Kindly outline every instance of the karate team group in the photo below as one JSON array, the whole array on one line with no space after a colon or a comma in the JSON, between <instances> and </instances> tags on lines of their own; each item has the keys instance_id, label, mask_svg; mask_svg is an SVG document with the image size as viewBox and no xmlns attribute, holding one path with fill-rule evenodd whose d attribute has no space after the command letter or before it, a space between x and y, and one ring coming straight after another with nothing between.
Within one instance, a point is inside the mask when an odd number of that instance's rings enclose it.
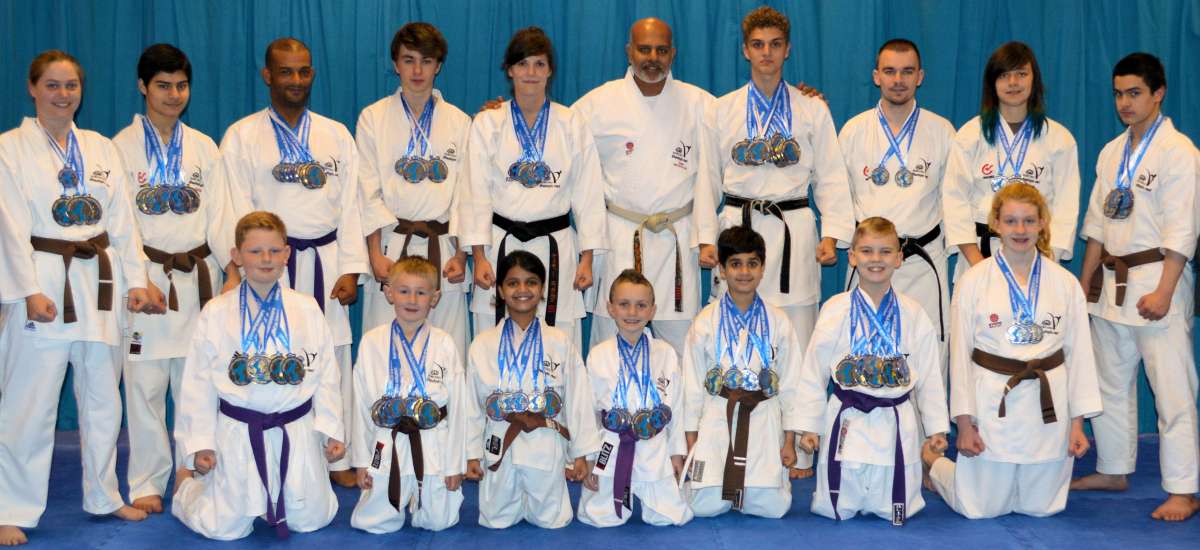
<instances>
[{"instance_id":1,"label":"karate team group","mask_svg":"<svg viewBox=\"0 0 1200 550\"><path fill-rule=\"evenodd\" d=\"M1063 511L1069 490L1125 490L1136 461L1137 366L1144 361L1158 414L1163 502L1151 515L1179 522L1200 509L1190 258L1197 241L1198 150L1160 111L1167 85L1161 62L1149 53L1131 53L1113 67L1112 94L1125 130L1102 149L1080 236L1088 242L1079 279L1057 263L1072 256L1081 197L1076 141L1046 113L1041 69L1028 45L1010 41L993 52L984 69L980 112L960 129L915 102L924 74L916 44L897 38L880 46L872 75L882 98L837 131L817 91L781 79L791 42L787 16L762 6L741 21L750 82L720 98L671 77L672 30L658 18L638 20L630 30L627 72L565 107L546 98L557 63L548 37L535 26L516 31L503 54L513 100L490 102L472 119L434 88L448 45L433 25L409 22L397 31L389 49L401 86L362 111L353 137L343 125L306 109L315 69L307 46L289 37L269 44L262 71L272 105L229 126L220 144L179 122L190 98L191 64L173 45L153 44L137 62L137 84L147 108L111 140L73 124L86 78L76 58L54 49L35 57L27 79L37 114L0 136L0 429L0 545L23 544L46 509L58 398L69 362L80 415L84 511L136 521L165 508L196 533L215 539L241 539L261 517L282 537L327 526L339 508L330 482L362 490L350 524L371 533L453 527L459 520L464 480L478 480L480 525L623 525L638 499L646 523L672 526L731 511L778 519L791 509L791 478L817 476L811 512L834 519L873 514L898 525L924 508L923 486L968 519ZM848 289L819 307L821 266L836 263L838 246L849 247ZM115 466L123 379L130 446L128 505L119 492ZM1092 419L1098 472L1072 481L1073 461L1089 452L1082 422ZM353 368L348 303L364 300L363 334ZM164 424L167 388L175 404L174 449ZM582 358L581 320L591 312L593 348ZM712 298L702 307L701 267L714 269ZM958 461L944 457L951 419L957 426ZM584 485L573 510L567 481Z\"/></svg>"}]
</instances>

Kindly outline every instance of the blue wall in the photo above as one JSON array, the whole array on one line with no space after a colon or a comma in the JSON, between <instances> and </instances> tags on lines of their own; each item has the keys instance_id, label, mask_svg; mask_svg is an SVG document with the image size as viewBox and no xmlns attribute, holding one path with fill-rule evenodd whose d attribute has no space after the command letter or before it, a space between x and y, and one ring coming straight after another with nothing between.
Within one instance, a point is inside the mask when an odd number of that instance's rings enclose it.
<instances>
[{"instance_id":1,"label":"blue wall","mask_svg":"<svg viewBox=\"0 0 1200 550\"><path fill-rule=\"evenodd\" d=\"M63 48L79 57L88 74L79 125L112 135L143 106L135 85L137 56L146 45L163 40L187 51L194 65L192 105L184 121L218 140L229 123L266 105L267 93L258 75L267 42L291 34L310 44L317 73L311 106L353 128L359 110L397 86L386 51L393 31L405 22L424 19L443 29L451 52L437 83L447 99L471 113L487 98L506 93L509 86L499 68L502 51L513 30L530 24L544 27L556 45L559 69L551 85L553 98L567 104L601 82L621 76L626 64L623 51L630 22L653 14L673 24L678 52L674 75L720 95L743 84L749 73L740 53L740 18L759 2L708 0L581 1L519 0L504 1L428 0L393 2L382 0L302 1L46 0L0 4L0 128L14 127L33 110L25 90L27 64L38 51ZM993 48L1012 38L1029 43L1038 55L1046 83L1049 114L1073 132L1079 144L1085 196L1091 190L1096 154L1122 128L1112 109L1110 71L1117 58L1139 49L1160 55L1167 67L1169 87L1164 109L1183 132L1200 139L1200 0L1119 1L1115 0L1004 1L900 0L796 1L766 2L791 17L792 54L785 77L814 84L826 93L836 124L871 106L879 95L869 79L877 45L896 35L915 40L922 49L926 80L919 96L921 104L960 125L977 112L982 65ZM826 271L825 296L835 294L843 265ZM1153 411L1143 406L1142 431L1154 431ZM74 425L67 391L60 427ZM1143 384L1143 405L1151 402Z\"/></svg>"}]
</instances>

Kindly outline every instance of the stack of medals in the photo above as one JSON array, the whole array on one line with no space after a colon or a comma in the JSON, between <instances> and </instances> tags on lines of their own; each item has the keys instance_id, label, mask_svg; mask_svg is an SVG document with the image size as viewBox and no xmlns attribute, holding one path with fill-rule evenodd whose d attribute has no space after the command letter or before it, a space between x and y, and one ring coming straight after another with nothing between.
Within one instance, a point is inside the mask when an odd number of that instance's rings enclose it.
<instances>
[{"instance_id":1,"label":"stack of medals","mask_svg":"<svg viewBox=\"0 0 1200 550\"><path fill-rule=\"evenodd\" d=\"M539 112L532 130L528 126L518 104L515 99L510 101L512 122L516 136L522 150L522 156L508 168L507 175L508 179L518 182L528 188L533 188L550 179L551 175L551 169L543 160L544 151L549 121L550 103L547 99Z\"/></svg>"},{"instance_id":2,"label":"stack of medals","mask_svg":"<svg viewBox=\"0 0 1200 550\"><path fill-rule=\"evenodd\" d=\"M758 295L745 314L740 313L727 292L721 299L717 341L717 353L716 364L706 372L705 387L710 395L719 395L722 389L751 391L762 390L766 397L774 397L779 392L779 376L771 367L770 342L770 327L765 305ZM755 350L758 354L762 365L757 374L749 368ZM722 369L721 362L727 356L729 360L729 369ZM740 337L744 330L746 336L744 340Z\"/></svg>"},{"instance_id":3,"label":"stack of medals","mask_svg":"<svg viewBox=\"0 0 1200 550\"><path fill-rule=\"evenodd\" d=\"M1028 279L1027 292L1021 289L1002 253L994 255L997 264L1007 283L1010 301L1010 306L1014 319L1014 324L1007 329L1007 338L1010 343L1016 345L1028 345L1041 343L1044 335L1042 327L1034 322L1039 295L1042 258L1041 253L1036 253L1034 261Z\"/></svg>"},{"instance_id":4,"label":"stack of medals","mask_svg":"<svg viewBox=\"0 0 1200 550\"><path fill-rule=\"evenodd\" d=\"M485 412L490 419L497 422L505 420L506 414L528 412L540 414L547 418L555 418L563 408L563 397L548 383L544 389L540 389L540 368L543 362L544 354L540 324L536 319L530 325L517 351L513 345L515 322L507 317L502 331L497 360L498 366L498 388L485 400ZM527 369L531 371L532 384L529 393L524 390L523 383Z\"/></svg>"},{"instance_id":5,"label":"stack of medals","mask_svg":"<svg viewBox=\"0 0 1200 550\"><path fill-rule=\"evenodd\" d=\"M140 212L146 215L162 215L169 211L179 215L190 214L198 211L201 201L199 192L191 186L184 183L181 172L183 131L181 122L177 121L174 128L170 144L166 146L162 143L161 138L146 116L141 116L145 140L145 148L147 159L155 165L148 182L140 188L136 195L135 202Z\"/></svg>"},{"instance_id":6,"label":"stack of medals","mask_svg":"<svg viewBox=\"0 0 1200 550\"><path fill-rule=\"evenodd\" d=\"M424 323L418 328L411 342L406 338L398 322L392 321L389 350L389 378L384 395L374 402L371 408L371 417L377 426L388 429L395 428L404 417L410 417L422 431L434 428L442 419L441 409L434 400L430 398L425 386L426 361L430 337L427 335L419 359L415 354L412 347L426 327ZM408 366L412 381L406 397L401 397L403 384L399 355L396 344L399 339Z\"/></svg>"},{"instance_id":7,"label":"stack of medals","mask_svg":"<svg viewBox=\"0 0 1200 550\"><path fill-rule=\"evenodd\" d=\"M901 337L901 324L898 300L894 291L890 289L881 301L878 310L873 310L860 289L855 289L851 297L850 332L851 352L839 362L834 371L835 381L844 388L858 387L876 389L887 387L905 387L911 383L910 370L905 358L898 348Z\"/></svg>"},{"instance_id":8,"label":"stack of medals","mask_svg":"<svg viewBox=\"0 0 1200 550\"><path fill-rule=\"evenodd\" d=\"M272 170L273 177L278 181L284 183L299 183L308 189L320 189L326 184L326 175L322 166L314 160L308 145L311 126L311 117L307 110L301 115L296 133L287 125L272 106L269 110L269 116L282 160Z\"/></svg>"},{"instance_id":9,"label":"stack of medals","mask_svg":"<svg viewBox=\"0 0 1200 550\"><path fill-rule=\"evenodd\" d=\"M619 367L617 383L613 393L611 408L603 412L601 419L602 424L606 429L618 433L630 430L638 440L648 440L661 433L671 421L672 413L670 407L663 403L659 394L651 379L650 364L650 347L648 338L644 333L636 345L631 345L622 337L618 336L617 342L621 363ZM641 407L634 413L630 412L628 395L631 385L636 385L640 393Z\"/></svg>"},{"instance_id":10,"label":"stack of medals","mask_svg":"<svg viewBox=\"0 0 1200 550\"><path fill-rule=\"evenodd\" d=\"M1021 168L1032 138L1033 127L1028 116L1020 127L1014 134L1012 143L1008 141L1007 133L1009 130L1002 118L998 117L995 134L1000 146L996 152L997 168L997 174L993 179L991 187L994 192L1009 184L1022 181ZM1010 174L1005 176L1006 167L1010 169ZM1002 150L1006 158L999 158ZM1014 161L1013 155L1017 151L1017 156Z\"/></svg>"},{"instance_id":11,"label":"stack of medals","mask_svg":"<svg viewBox=\"0 0 1200 550\"><path fill-rule=\"evenodd\" d=\"M233 355L228 368L229 379L236 385L245 386L251 383L263 384L274 383L280 385L297 385L303 382L306 373L301 358L291 352L279 353L290 349L290 333L279 284L275 284L265 298L261 297L244 281L240 288L239 304L241 321L241 350ZM259 310L252 316L247 297L252 295ZM274 342L277 352L268 356L267 351L270 342Z\"/></svg>"},{"instance_id":12,"label":"stack of medals","mask_svg":"<svg viewBox=\"0 0 1200 550\"><path fill-rule=\"evenodd\" d=\"M435 103L432 94L429 99L419 120L415 119L409 106L404 98L403 94L398 94L405 114L410 124L410 138L405 155L397 161L394 166L396 173L409 183L416 184L426 179L434 183L441 183L445 181L448 175L448 166L438 155L427 156L428 152L432 147L430 139L432 120ZM420 143L419 155L413 155L417 143Z\"/></svg>"},{"instance_id":13,"label":"stack of medals","mask_svg":"<svg viewBox=\"0 0 1200 550\"><path fill-rule=\"evenodd\" d=\"M731 156L735 164L743 166L759 166L770 162L780 168L796 164L800 161L801 151L799 144L791 135L791 124L792 114L788 85L782 79L778 84L769 104L752 82L748 86L746 125L748 138L736 143L731 150Z\"/></svg>"},{"instance_id":14,"label":"stack of medals","mask_svg":"<svg viewBox=\"0 0 1200 550\"><path fill-rule=\"evenodd\" d=\"M1123 220L1130 216L1134 203L1134 194L1131 186L1138 167L1163 120L1164 116L1160 113L1149 130L1145 134L1139 144L1135 153L1131 154L1132 128L1128 130L1128 135L1119 167L1115 187L1106 197L1104 205L1104 215L1110 219ZM1133 159L1132 165L1130 161L1132 155Z\"/></svg>"},{"instance_id":15,"label":"stack of medals","mask_svg":"<svg viewBox=\"0 0 1200 550\"><path fill-rule=\"evenodd\" d=\"M910 150L919 117L920 109L914 104L914 108L902 126L898 135L893 135L880 105L877 105L877 114L881 128L889 143L889 148L878 165L870 174L871 181L878 186L882 186L888 183L890 175L886 165L891 156L895 155L898 161L899 167L895 174L895 181L896 185L903 188L908 187L912 184L912 173L907 169L904 156L901 152L901 145L907 137L908 142L905 149L905 154Z\"/></svg>"},{"instance_id":16,"label":"stack of medals","mask_svg":"<svg viewBox=\"0 0 1200 550\"><path fill-rule=\"evenodd\" d=\"M102 214L101 203L89 194L84 179L84 161L73 128L68 130L66 150L43 128L48 141L63 164L57 175L57 179L63 190L61 196L52 203L51 209L52 217L59 226L67 227L79 225L95 225L100 221Z\"/></svg>"}]
</instances>

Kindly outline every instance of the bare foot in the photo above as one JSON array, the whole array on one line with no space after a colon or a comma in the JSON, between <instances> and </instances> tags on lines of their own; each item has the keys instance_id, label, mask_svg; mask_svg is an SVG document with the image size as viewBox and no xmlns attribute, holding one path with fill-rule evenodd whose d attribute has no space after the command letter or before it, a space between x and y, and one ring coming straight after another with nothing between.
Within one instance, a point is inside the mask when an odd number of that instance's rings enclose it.
<instances>
[{"instance_id":1,"label":"bare foot","mask_svg":"<svg viewBox=\"0 0 1200 550\"><path fill-rule=\"evenodd\" d=\"M182 468L176 472L172 491L172 495L178 492L184 480L193 478L194 474L190 469Z\"/></svg>"},{"instance_id":2,"label":"bare foot","mask_svg":"<svg viewBox=\"0 0 1200 550\"><path fill-rule=\"evenodd\" d=\"M1074 479L1070 484L1070 490L1085 491L1124 491L1128 489L1128 481L1126 475L1120 475L1102 474L1097 472L1083 477Z\"/></svg>"},{"instance_id":3,"label":"bare foot","mask_svg":"<svg viewBox=\"0 0 1200 550\"><path fill-rule=\"evenodd\" d=\"M147 518L148 514L141 510L128 505L124 505L112 513L112 515L120 519L128 521L141 521Z\"/></svg>"},{"instance_id":4,"label":"bare foot","mask_svg":"<svg viewBox=\"0 0 1200 550\"><path fill-rule=\"evenodd\" d=\"M339 471L334 471L330 472L330 479L336 484L342 487L348 488L355 487L357 484L356 476L352 470L341 470Z\"/></svg>"},{"instance_id":5,"label":"bare foot","mask_svg":"<svg viewBox=\"0 0 1200 550\"><path fill-rule=\"evenodd\" d=\"M1166 500L1151 514L1152 518L1165 521L1182 521L1187 519L1200 510L1200 500L1192 495L1170 494Z\"/></svg>"},{"instance_id":6,"label":"bare foot","mask_svg":"<svg viewBox=\"0 0 1200 550\"><path fill-rule=\"evenodd\" d=\"M803 479L811 477L814 475L814 469L811 467L807 468L791 468L789 472L789 479Z\"/></svg>"},{"instance_id":7,"label":"bare foot","mask_svg":"<svg viewBox=\"0 0 1200 550\"><path fill-rule=\"evenodd\" d=\"M921 451L921 457L923 468L922 484L924 488L930 491L936 491L930 476L930 471L933 464L940 458L944 458L944 453L933 450L932 441L926 440L922 446Z\"/></svg>"},{"instance_id":8,"label":"bare foot","mask_svg":"<svg viewBox=\"0 0 1200 550\"><path fill-rule=\"evenodd\" d=\"M132 506L148 514L155 513L163 513L163 502L161 497L156 495L151 495L135 499L131 504Z\"/></svg>"},{"instance_id":9,"label":"bare foot","mask_svg":"<svg viewBox=\"0 0 1200 550\"><path fill-rule=\"evenodd\" d=\"M29 541L24 533L19 527L7 525L2 525L0 528L0 546L15 546L25 544Z\"/></svg>"}]
</instances>

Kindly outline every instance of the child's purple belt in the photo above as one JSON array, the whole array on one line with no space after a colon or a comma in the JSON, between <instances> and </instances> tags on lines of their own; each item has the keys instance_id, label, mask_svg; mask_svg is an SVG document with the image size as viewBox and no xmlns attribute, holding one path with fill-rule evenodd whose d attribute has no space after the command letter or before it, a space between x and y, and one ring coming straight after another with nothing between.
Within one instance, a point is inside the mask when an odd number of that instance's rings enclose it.
<instances>
[{"instance_id":1,"label":"child's purple belt","mask_svg":"<svg viewBox=\"0 0 1200 550\"><path fill-rule=\"evenodd\" d=\"M905 465L899 417L896 407L909 400L910 392L895 398L884 398L842 388L834 383L833 392L841 402L841 406L833 422L827 447L828 459L827 478L830 494L830 500L836 519L841 520L837 507L842 472L841 463L837 456L841 426L842 413L851 407L867 414L877 408L885 407L892 408L896 421L896 432L892 490L892 502L893 508L892 525L902 525L906 518L906 504Z\"/></svg>"},{"instance_id":2,"label":"child's purple belt","mask_svg":"<svg viewBox=\"0 0 1200 550\"><path fill-rule=\"evenodd\" d=\"M290 452L290 442L285 426L305 416L310 412L312 405L311 398L294 409L276 413L265 413L233 405L221 398L219 405L220 412L231 419L247 424L249 438L256 468L266 494L267 522L275 528L277 536L282 540L288 537L284 499ZM270 497L263 431L280 427L283 436L279 462L279 479L280 485L276 504L272 505Z\"/></svg>"}]
</instances>

